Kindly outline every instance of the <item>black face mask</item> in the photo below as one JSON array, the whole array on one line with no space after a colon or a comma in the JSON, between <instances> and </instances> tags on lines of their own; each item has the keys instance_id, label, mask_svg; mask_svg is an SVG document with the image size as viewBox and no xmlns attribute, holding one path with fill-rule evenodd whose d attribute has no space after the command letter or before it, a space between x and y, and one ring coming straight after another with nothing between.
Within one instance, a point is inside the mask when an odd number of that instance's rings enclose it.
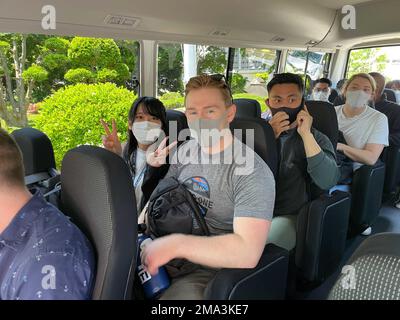
<instances>
[{"instance_id":1,"label":"black face mask","mask_svg":"<svg viewBox=\"0 0 400 320\"><path fill-rule=\"evenodd\" d=\"M303 98L300 105L298 107L294 108L284 107L274 108L270 107L272 115L274 115L278 112L283 112L287 113L289 117L288 121L289 121L291 125L296 119L298 114L303 108L304 102L304 98Z\"/></svg>"}]
</instances>

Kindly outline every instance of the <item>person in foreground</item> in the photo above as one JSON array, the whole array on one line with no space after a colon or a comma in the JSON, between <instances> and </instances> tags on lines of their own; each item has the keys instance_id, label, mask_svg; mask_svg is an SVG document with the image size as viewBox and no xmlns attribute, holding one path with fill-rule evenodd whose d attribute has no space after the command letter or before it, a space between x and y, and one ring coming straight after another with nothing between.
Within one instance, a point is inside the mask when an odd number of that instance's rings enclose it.
<instances>
[{"instance_id":1,"label":"person in foreground","mask_svg":"<svg viewBox=\"0 0 400 320\"><path fill-rule=\"evenodd\" d=\"M54 206L46 202L39 191L32 195L24 185L24 170L21 153L16 143L8 133L0 128L0 300L55 300L90 299L94 280L94 269L95 265L93 253L89 242L78 228Z\"/></svg>"},{"instance_id":2,"label":"person in foreground","mask_svg":"<svg viewBox=\"0 0 400 320\"><path fill-rule=\"evenodd\" d=\"M275 186L273 174L266 163L248 147L235 138L229 129L229 124L234 118L236 110L229 88L223 79L217 75L201 75L190 79L186 86L185 111L193 139L181 145L175 154L166 177L175 177L192 193L204 215L211 237L179 234L173 234L156 239L145 247L142 253L142 262L150 273L154 274L159 267L165 265L172 279L172 285L162 294L161 299L204 299L207 285L220 268L253 268L257 265L265 247L271 222L275 196ZM153 166L159 165L159 158L165 158L170 147L163 148L164 142L155 153ZM168 268L172 259L183 259L184 265L178 270ZM236 160L238 154L246 154L246 170ZM233 154L232 161L229 161L229 154ZM185 156L190 152L192 156Z\"/></svg>"}]
</instances>

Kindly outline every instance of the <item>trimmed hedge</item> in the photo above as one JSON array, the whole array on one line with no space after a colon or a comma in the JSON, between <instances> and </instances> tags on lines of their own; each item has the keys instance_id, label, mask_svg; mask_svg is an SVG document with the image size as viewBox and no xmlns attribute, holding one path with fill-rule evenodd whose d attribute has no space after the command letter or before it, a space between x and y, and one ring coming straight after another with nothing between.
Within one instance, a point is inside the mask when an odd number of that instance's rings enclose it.
<instances>
[{"instance_id":1,"label":"trimmed hedge","mask_svg":"<svg viewBox=\"0 0 400 320\"><path fill-rule=\"evenodd\" d=\"M42 102L39 110L39 114L35 119L33 126L47 134L52 142L54 148L56 161L58 168L60 165L64 154L69 150L81 144L97 145L101 144L101 136L104 135L104 130L100 122L100 118L111 124L111 119L115 118L117 125L119 134L122 142L127 139L127 134L128 124L127 120L129 110L136 96L131 92L112 83L96 84L80 84L68 86L59 90L47 98Z\"/></svg>"}]
</instances>

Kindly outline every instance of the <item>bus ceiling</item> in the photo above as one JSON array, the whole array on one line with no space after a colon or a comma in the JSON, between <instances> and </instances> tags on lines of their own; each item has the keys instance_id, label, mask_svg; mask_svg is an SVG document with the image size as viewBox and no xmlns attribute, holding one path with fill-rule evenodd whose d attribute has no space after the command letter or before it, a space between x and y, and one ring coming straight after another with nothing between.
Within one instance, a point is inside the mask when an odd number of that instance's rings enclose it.
<instances>
[{"instance_id":1,"label":"bus ceiling","mask_svg":"<svg viewBox=\"0 0 400 320\"><path fill-rule=\"evenodd\" d=\"M3 0L0 4L0 32L35 33L105 37L124 39L168 41L174 41L182 43L200 43L233 47L276 48L292 48L304 49L308 47L321 51L326 50L330 51L341 48L349 48L356 44L373 41L377 41L391 37L400 38L398 27L398 12L400 12L400 0L279 0L250 0L242 1L220 0L207 0L199 1L193 0L159 1L117 0L113 1L103 0L81 1L45 0ZM46 15L46 9L42 13L43 6L53 6L56 13L55 29L44 30L41 22ZM345 5L352 6L355 13L355 28L345 29L343 25L351 11L342 10Z\"/></svg>"}]
</instances>

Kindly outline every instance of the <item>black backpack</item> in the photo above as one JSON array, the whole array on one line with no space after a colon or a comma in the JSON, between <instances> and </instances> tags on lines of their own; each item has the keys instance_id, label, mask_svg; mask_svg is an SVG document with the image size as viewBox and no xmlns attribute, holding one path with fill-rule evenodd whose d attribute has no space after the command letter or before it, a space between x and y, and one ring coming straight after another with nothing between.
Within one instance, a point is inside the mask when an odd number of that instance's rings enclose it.
<instances>
[{"instance_id":1,"label":"black backpack","mask_svg":"<svg viewBox=\"0 0 400 320\"><path fill-rule=\"evenodd\" d=\"M152 237L156 238L175 233L188 234L203 236L209 236L210 234L202 213L197 203L190 192L175 177L169 177L160 181L158 185L151 195L149 201L147 212L147 221L149 233Z\"/></svg>"}]
</instances>

